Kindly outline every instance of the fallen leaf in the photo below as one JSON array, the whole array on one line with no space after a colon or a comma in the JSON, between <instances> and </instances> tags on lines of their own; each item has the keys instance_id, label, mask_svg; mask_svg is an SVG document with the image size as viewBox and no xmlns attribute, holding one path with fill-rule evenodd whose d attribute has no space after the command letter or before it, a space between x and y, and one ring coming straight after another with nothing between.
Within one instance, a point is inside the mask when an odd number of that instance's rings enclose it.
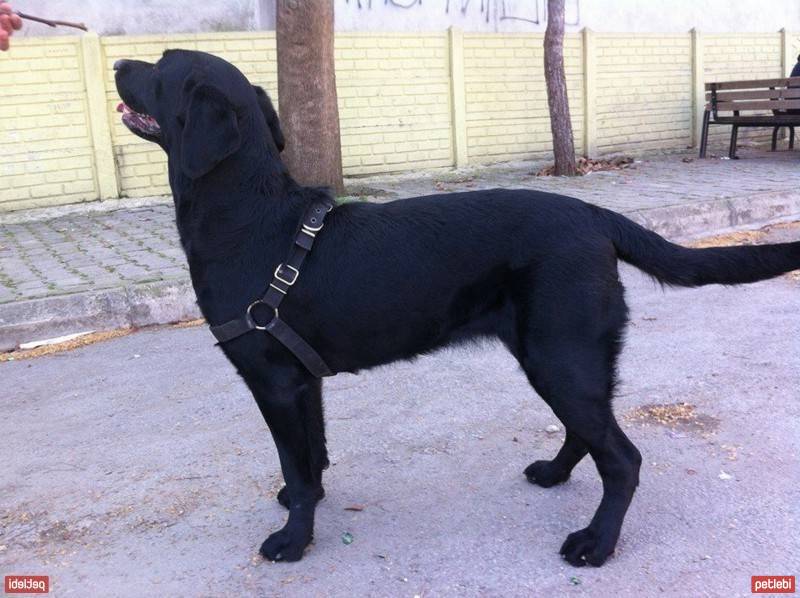
<instances>
[{"instance_id":1,"label":"fallen leaf","mask_svg":"<svg viewBox=\"0 0 800 598\"><path fill-rule=\"evenodd\" d=\"M619 170L629 168L634 162L633 158L628 156L620 156L610 159L597 159L581 157L576 160L576 172L581 175L586 175L598 171ZM555 165L550 165L541 169L534 174L537 176L552 176L555 171Z\"/></svg>"}]
</instances>

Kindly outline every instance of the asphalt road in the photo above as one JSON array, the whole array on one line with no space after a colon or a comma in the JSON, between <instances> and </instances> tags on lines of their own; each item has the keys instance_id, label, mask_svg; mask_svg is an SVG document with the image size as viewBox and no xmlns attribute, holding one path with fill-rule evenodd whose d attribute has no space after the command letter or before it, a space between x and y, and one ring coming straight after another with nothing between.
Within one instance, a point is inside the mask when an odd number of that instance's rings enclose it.
<instances>
[{"instance_id":1,"label":"asphalt road","mask_svg":"<svg viewBox=\"0 0 800 598\"><path fill-rule=\"evenodd\" d=\"M601 569L573 569L556 554L566 534L585 526L598 504L602 486L591 462L585 459L565 485L547 490L527 484L521 471L533 460L554 455L564 435L545 431L556 420L529 387L514 361L496 344L452 350L356 376L341 375L325 382L331 467L325 478L328 495L317 511L316 541L301 563L265 563L256 552L265 535L281 526L286 514L273 498L281 483L276 453L256 406L204 328L150 330L54 356L0 364L2 467L0 477L0 573L50 574L54 596L564 596L750 596L750 575L800 573L800 281L786 277L745 287L665 291L627 267L623 272L632 313L616 409L626 431L644 455L641 484L628 515L616 555Z\"/></svg>"}]
</instances>

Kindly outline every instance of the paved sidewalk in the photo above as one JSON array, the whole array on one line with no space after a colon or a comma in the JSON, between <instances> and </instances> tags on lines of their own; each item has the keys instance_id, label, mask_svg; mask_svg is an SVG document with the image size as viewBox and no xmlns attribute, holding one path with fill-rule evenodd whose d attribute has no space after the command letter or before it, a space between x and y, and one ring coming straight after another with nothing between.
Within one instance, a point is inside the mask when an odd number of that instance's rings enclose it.
<instances>
[{"instance_id":1,"label":"paved sidewalk","mask_svg":"<svg viewBox=\"0 0 800 598\"><path fill-rule=\"evenodd\" d=\"M127 200L0 215L0 350L10 349L22 342L85 330L170 322L197 316L185 261L178 242L170 198L154 198L146 200ZM800 215L800 152L769 152L744 148L738 161L717 159L697 160L693 155L660 157L635 163L631 168L574 178L538 177L533 174L542 165L523 163L450 171L434 171L417 175L372 177L347 181L350 191L365 200L384 201L431 193L501 187L531 188L570 195L623 213L669 237L687 236L735 226L761 223Z\"/></svg>"}]
</instances>

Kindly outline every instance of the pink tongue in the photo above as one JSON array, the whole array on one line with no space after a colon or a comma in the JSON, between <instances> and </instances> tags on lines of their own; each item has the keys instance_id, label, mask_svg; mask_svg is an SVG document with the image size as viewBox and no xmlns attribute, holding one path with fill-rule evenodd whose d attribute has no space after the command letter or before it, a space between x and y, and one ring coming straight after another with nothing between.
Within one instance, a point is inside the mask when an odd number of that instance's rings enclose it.
<instances>
[{"instance_id":1,"label":"pink tongue","mask_svg":"<svg viewBox=\"0 0 800 598\"><path fill-rule=\"evenodd\" d=\"M119 112L124 112L124 110L125 104L122 102L120 102L116 108L116 111Z\"/></svg>"}]
</instances>

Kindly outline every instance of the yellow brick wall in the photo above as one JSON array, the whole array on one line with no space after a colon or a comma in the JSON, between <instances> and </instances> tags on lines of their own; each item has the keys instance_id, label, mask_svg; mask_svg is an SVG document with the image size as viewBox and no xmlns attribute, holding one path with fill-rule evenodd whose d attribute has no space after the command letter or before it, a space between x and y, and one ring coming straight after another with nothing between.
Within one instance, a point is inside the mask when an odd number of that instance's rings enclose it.
<instances>
[{"instance_id":1,"label":"yellow brick wall","mask_svg":"<svg viewBox=\"0 0 800 598\"><path fill-rule=\"evenodd\" d=\"M782 76L781 67L781 37L779 33L765 34L703 34L704 77L705 82L771 78ZM730 137L730 127L717 127L711 126L709 138L709 154L726 155ZM771 130L741 128L738 135L739 141L748 140L762 142L767 140L771 135Z\"/></svg>"},{"instance_id":2,"label":"yellow brick wall","mask_svg":"<svg viewBox=\"0 0 800 598\"><path fill-rule=\"evenodd\" d=\"M337 34L335 42L335 57L344 174L353 175L410 170L453 165L453 155L451 133L448 37L444 32L436 34L383 34L379 36L360 34Z\"/></svg>"},{"instance_id":3,"label":"yellow brick wall","mask_svg":"<svg viewBox=\"0 0 800 598\"><path fill-rule=\"evenodd\" d=\"M95 199L97 194L93 165L92 144L86 110L85 92L79 41L75 37L65 38L60 37L41 40L20 38L14 40L13 54L0 52L0 202L0 210L36 207Z\"/></svg>"},{"instance_id":4,"label":"yellow brick wall","mask_svg":"<svg viewBox=\"0 0 800 598\"><path fill-rule=\"evenodd\" d=\"M551 141L543 68L543 36L539 34L438 34L341 33L336 35L335 52L344 170L346 176L453 166L458 148L463 162L474 164L549 157ZM273 32L248 32L100 38L103 72L95 73L91 39L71 37L15 39L11 52L0 54L0 176L0 211L97 199L102 184L113 193L115 176L121 196L168 194L165 158L161 150L129 133L120 123L112 66L119 57L157 60L164 49L177 47L212 52L236 64L255 84L262 85L278 104L275 40ZM590 93L584 88L583 36L569 33L565 39L565 62L576 151L584 153L585 101L590 101L591 125L587 131L599 154L683 149L692 142L692 43L690 34L594 34L586 38L593 65ZM780 76L781 34L700 35L704 81ZM721 127L712 134L710 152L721 153L730 131ZM791 65L800 50L800 34L787 32L788 61ZM105 94L106 114L88 114L88 105ZM742 135L764 137L770 132L759 130ZM106 136L105 117L111 125L109 141Z\"/></svg>"},{"instance_id":5,"label":"yellow brick wall","mask_svg":"<svg viewBox=\"0 0 800 598\"><path fill-rule=\"evenodd\" d=\"M672 35L646 35L596 34L596 41L596 112L597 144L599 153L638 152L659 149L683 149L692 142L692 119L691 110L692 94L691 41L688 34Z\"/></svg>"},{"instance_id":6,"label":"yellow brick wall","mask_svg":"<svg viewBox=\"0 0 800 598\"><path fill-rule=\"evenodd\" d=\"M491 35L481 34L464 34L464 74L466 97L467 147L470 163L484 163L545 157L552 149L552 144L544 74L542 34ZM576 150L580 152L583 135L583 90L581 37L577 33L565 36L564 47L565 69Z\"/></svg>"},{"instance_id":7,"label":"yellow brick wall","mask_svg":"<svg viewBox=\"0 0 800 598\"><path fill-rule=\"evenodd\" d=\"M764 34L703 34L704 73L706 81L727 81L734 80L777 77L781 76L780 48L781 38L779 33L768 33Z\"/></svg>"}]
</instances>

